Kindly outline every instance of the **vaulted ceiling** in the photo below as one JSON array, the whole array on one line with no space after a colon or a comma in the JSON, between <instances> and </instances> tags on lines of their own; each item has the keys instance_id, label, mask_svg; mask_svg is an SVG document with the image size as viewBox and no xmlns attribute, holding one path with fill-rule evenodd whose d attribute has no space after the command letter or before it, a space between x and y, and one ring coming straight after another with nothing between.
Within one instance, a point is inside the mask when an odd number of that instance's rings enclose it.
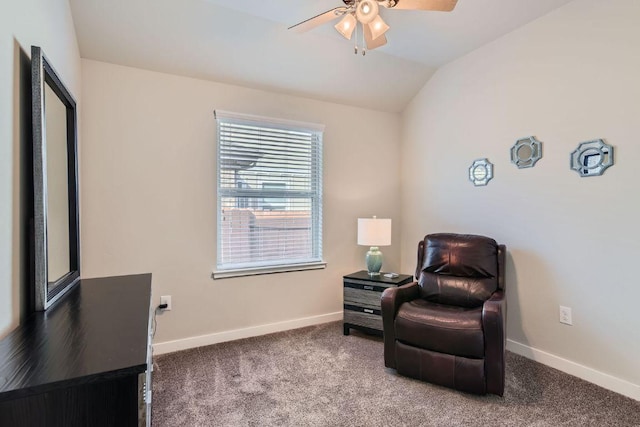
<instances>
[{"instance_id":1,"label":"vaulted ceiling","mask_svg":"<svg viewBox=\"0 0 640 427\"><path fill-rule=\"evenodd\" d=\"M381 15L391 28L387 33L388 44L363 56L354 54L354 42L345 39L335 31L331 22L301 35L286 29L291 25L343 4L340 0L70 0L82 57L112 63L292 94L340 103L393 112L400 112L439 67L565 4L571 0L460 0L452 13L381 9Z\"/></svg>"}]
</instances>

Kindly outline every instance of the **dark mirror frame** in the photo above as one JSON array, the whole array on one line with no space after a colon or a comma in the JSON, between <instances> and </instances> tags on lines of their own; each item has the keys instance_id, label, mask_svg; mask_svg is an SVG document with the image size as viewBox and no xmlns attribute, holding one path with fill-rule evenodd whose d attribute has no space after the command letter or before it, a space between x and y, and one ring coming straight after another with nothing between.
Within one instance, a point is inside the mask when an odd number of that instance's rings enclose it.
<instances>
[{"instance_id":1,"label":"dark mirror frame","mask_svg":"<svg viewBox=\"0 0 640 427\"><path fill-rule=\"evenodd\" d=\"M40 47L32 46L31 50L32 72L32 107L33 129L34 215L34 310L39 311L46 310L76 284L80 276L78 187L77 140L77 123L76 102L47 59ZM50 284L48 275L47 216L48 195L47 190L47 151L45 109L45 85L50 87L66 108L68 201L69 213L69 272Z\"/></svg>"}]
</instances>

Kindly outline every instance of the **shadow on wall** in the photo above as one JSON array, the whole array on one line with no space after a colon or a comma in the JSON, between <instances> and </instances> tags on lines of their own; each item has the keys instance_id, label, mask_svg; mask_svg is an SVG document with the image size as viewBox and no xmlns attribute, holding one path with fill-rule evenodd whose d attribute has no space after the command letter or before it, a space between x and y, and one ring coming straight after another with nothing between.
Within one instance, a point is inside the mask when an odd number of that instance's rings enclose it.
<instances>
[{"instance_id":1,"label":"shadow on wall","mask_svg":"<svg viewBox=\"0 0 640 427\"><path fill-rule=\"evenodd\" d=\"M528 268L536 271L536 283L530 283L529 286L537 286L538 291L545 293L545 299L552 301L557 301L557 295L549 293L550 288L549 284L553 283L549 270L541 258L532 253L527 253L517 250L511 251L507 244L506 270L505 274L507 297L507 338L531 348L523 323L522 316L523 309L526 310L526 304L525 295L531 295L531 290L525 291L522 287L527 285L518 281L518 268L514 259L514 253L517 259L526 259ZM520 386L529 388L528 394L530 399L534 400L541 396L542 390L531 389L531 384L538 384L539 368L530 372L535 378L508 378L517 391Z\"/></svg>"},{"instance_id":2,"label":"shadow on wall","mask_svg":"<svg viewBox=\"0 0 640 427\"><path fill-rule=\"evenodd\" d=\"M32 312L32 259L31 253L32 247L33 189L32 113L32 101L31 59L20 45L14 38L14 55L13 134L13 200L12 277L13 310L19 310L19 317L21 322Z\"/></svg>"},{"instance_id":3,"label":"shadow on wall","mask_svg":"<svg viewBox=\"0 0 640 427\"><path fill-rule=\"evenodd\" d=\"M511 338L517 337L517 341L527 345L526 336L522 326L522 322L519 285L517 276L516 266L512 254L507 245L506 265L505 270L505 276L507 299L507 323L508 337Z\"/></svg>"}]
</instances>

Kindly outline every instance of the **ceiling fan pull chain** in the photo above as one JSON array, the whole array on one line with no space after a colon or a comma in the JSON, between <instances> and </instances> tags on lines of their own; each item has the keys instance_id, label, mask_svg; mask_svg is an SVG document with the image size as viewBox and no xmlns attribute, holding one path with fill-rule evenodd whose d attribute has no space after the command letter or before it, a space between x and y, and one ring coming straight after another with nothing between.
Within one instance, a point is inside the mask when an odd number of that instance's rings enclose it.
<instances>
[{"instance_id":1,"label":"ceiling fan pull chain","mask_svg":"<svg viewBox=\"0 0 640 427\"><path fill-rule=\"evenodd\" d=\"M355 28L355 39L354 54L358 55L358 23L356 23Z\"/></svg>"},{"instance_id":2,"label":"ceiling fan pull chain","mask_svg":"<svg viewBox=\"0 0 640 427\"><path fill-rule=\"evenodd\" d=\"M360 24L363 26L362 29L361 42L362 40L362 56L365 56L366 54L366 48L365 33L364 24Z\"/></svg>"}]
</instances>

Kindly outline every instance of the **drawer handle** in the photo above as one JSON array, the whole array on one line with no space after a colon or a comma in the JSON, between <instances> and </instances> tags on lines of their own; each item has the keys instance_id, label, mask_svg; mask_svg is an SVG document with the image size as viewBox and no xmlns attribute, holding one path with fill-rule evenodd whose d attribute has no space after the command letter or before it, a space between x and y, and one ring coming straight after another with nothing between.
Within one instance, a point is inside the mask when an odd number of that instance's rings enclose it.
<instances>
[{"instance_id":1,"label":"drawer handle","mask_svg":"<svg viewBox=\"0 0 640 427\"><path fill-rule=\"evenodd\" d=\"M374 288L373 286L369 286L365 285L364 287L363 285L363 289L368 290L373 290Z\"/></svg>"},{"instance_id":2,"label":"drawer handle","mask_svg":"<svg viewBox=\"0 0 640 427\"><path fill-rule=\"evenodd\" d=\"M367 313L373 314L374 312L373 310L369 309L363 309L364 312Z\"/></svg>"}]
</instances>

